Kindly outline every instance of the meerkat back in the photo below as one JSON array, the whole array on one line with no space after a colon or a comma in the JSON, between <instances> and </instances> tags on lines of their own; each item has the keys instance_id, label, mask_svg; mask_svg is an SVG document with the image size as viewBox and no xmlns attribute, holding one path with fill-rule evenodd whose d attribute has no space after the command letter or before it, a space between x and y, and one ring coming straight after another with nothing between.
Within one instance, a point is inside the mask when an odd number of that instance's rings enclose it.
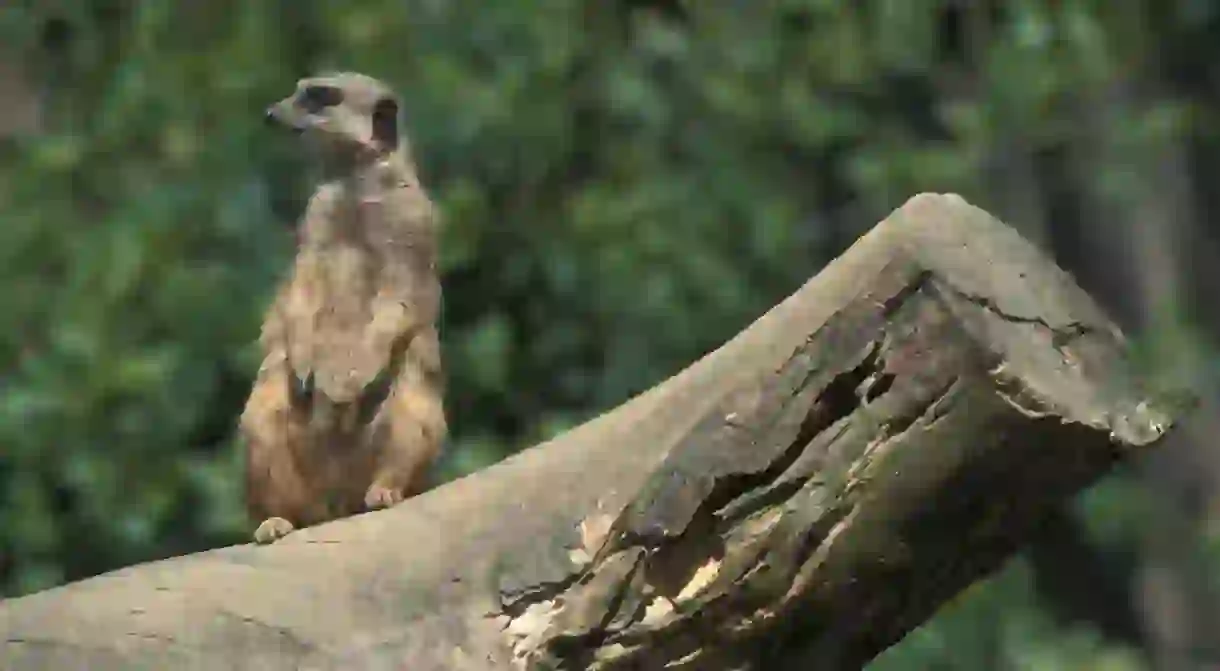
<instances>
[{"instance_id":1,"label":"meerkat back","mask_svg":"<svg viewBox=\"0 0 1220 671\"><path fill-rule=\"evenodd\" d=\"M257 526L255 541L269 543L298 528L357 512L394 505L422 490L428 468L438 455L447 431L443 405L444 382L437 325L441 289L436 265L438 221L433 205L424 192L401 136L397 97L383 83L363 75L348 73L302 79L293 94L268 108L268 122L297 131L317 161L321 179L302 217L300 243L293 268L265 319L260 340L265 357L239 425L246 449L247 506Z\"/></svg>"}]
</instances>

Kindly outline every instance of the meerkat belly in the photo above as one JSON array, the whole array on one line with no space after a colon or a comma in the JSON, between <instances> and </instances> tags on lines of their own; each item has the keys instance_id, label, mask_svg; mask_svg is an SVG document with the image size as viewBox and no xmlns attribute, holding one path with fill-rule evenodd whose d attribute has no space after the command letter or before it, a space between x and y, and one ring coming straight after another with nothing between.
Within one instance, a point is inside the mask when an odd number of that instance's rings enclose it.
<instances>
[{"instance_id":1,"label":"meerkat belly","mask_svg":"<svg viewBox=\"0 0 1220 671\"><path fill-rule=\"evenodd\" d=\"M374 316L374 301L377 291L378 269L366 250L350 244L337 244L322 250L303 267L301 307L295 318L297 335L295 345L300 351L297 357L306 357L314 362L317 374L337 379L324 381L325 386L332 384L344 386L343 375L365 378L381 363L376 352L368 351L371 322Z\"/></svg>"},{"instance_id":2,"label":"meerkat belly","mask_svg":"<svg viewBox=\"0 0 1220 671\"><path fill-rule=\"evenodd\" d=\"M319 265L320 283L324 288L324 294L319 317L341 320L340 325L347 326L353 331L359 332L366 324L370 317L372 299L376 295L378 268L367 250L352 244L338 244L327 250L325 257Z\"/></svg>"},{"instance_id":3,"label":"meerkat belly","mask_svg":"<svg viewBox=\"0 0 1220 671\"><path fill-rule=\"evenodd\" d=\"M297 269L291 309L291 356L297 363L297 375L313 375L316 398L310 408L311 458L313 477L328 490L365 480L372 469L376 450L368 417L360 418L352 407L366 400L366 386L376 382L378 375L389 362L372 335L378 270L366 251L355 244L328 244L301 259Z\"/></svg>"},{"instance_id":4,"label":"meerkat belly","mask_svg":"<svg viewBox=\"0 0 1220 671\"><path fill-rule=\"evenodd\" d=\"M366 426L348 435L333 435L328 438L328 445L323 449L317 451L317 457L314 461L318 469L312 476L316 491L323 492L324 503L330 515L345 515L360 509L367 486L372 481L377 462L378 447L373 439L372 427Z\"/></svg>"}]
</instances>

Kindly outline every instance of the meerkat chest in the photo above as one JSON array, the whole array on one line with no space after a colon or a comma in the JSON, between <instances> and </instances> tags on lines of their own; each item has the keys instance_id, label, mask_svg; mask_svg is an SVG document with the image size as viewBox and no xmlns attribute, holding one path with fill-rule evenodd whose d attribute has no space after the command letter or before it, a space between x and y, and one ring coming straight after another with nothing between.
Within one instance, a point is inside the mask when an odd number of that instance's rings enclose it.
<instances>
[{"instance_id":1,"label":"meerkat chest","mask_svg":"<svg viewBox=\"0 0 1220 671\"><path fill-rule=\"evenodd\" d=\"M307 209L300 254L310 267L328 281L346 285L363 282L375 281L386 261L386 229L385 214L375 197L366 197L340 185L324 185L313 197Z\"/></svg>"}]
</instances>

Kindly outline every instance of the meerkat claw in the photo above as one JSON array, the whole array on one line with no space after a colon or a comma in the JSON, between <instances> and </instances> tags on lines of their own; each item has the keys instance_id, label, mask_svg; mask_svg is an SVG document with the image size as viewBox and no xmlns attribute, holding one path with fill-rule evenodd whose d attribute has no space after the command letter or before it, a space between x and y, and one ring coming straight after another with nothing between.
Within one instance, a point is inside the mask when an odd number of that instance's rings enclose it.
<instances>
[{"instance_id":1,"label":"meerkat claw","mask_svg":"<svg viewBox=\"0 0 1220 671\"><path fill-rule=\"evenodd\" d=\"M258 527L254 533L253 538L255 542L260 545L271 544L290 533L295 529L292 523L285 519L280 517L273 517L263 521Z\"/></svg>"},{"instance_id":2,"label":"meerkat claw","mask_svg":"<svg viewBox=\"0 0 1220 671\"><path fill-rule=\"evenodd\" d=\"M379 485L374 485L370 487L365 496L365 505L368 510L373 510L392 507L404 500L404 496L399 490Z\"/></svg>"}]
</instances>

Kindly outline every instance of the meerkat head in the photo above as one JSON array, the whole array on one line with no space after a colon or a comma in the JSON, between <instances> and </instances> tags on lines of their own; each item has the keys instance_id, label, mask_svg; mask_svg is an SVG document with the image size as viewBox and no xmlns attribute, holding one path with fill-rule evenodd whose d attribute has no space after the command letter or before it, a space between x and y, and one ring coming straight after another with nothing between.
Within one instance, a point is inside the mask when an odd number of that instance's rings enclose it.
<instances>
[{"instance_id":1,"label":"meerkat head","mask_svg":"<svg viewBox=\"0 0 1220 671\"><path fill-rule=\"evenodd\" d=\"M361 156L381 156L398 150L401 139L399 127L399 104L397 98L388 86L374 78L356 73L338 73L306 78L299 81L292 95L270 106L266 112L266 120L275 125L285 126L299 133L325 153L338 158L353 158Z\"/></svg>"}]
</instances>

